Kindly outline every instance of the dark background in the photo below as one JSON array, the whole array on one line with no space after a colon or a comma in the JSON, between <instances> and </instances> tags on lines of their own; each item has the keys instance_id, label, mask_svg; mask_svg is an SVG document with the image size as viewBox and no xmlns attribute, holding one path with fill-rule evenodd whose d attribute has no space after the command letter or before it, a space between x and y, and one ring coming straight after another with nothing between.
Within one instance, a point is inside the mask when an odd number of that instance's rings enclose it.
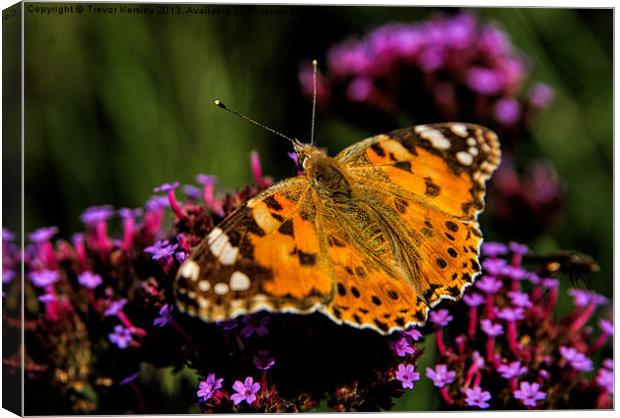
<instances>
[{"instance_id":1,"label":"dark background","mask_svg":"<svg viewBox=\"0 0 620 418\"><path fill-rule=\"evenodd\" d=\"M286 155L288 143L213 106L217 97L241 112L291 136L307 139L310 125L310 104L301 92L297 76L300 64L316 58L323 64L327 48L350 36L358 36L383 23L416 21L440 12L451 14L459 10L391 7L277 7L281 15L258 15L259 7L210 5L244 12L240 15L172 15L70 14L46 16L25 12L25 230L56 224L65 238L82 228L78 215L89 205L111 204L118 208L142 206L156 185L169 181L192 183L197 172L217 175L220 190L238 188L250 181L248 154L254 148L262 155L265 172L277 179L294 175L294 167ZM533 143L522 152L551 161L560 174L566 191L565 209L548 233L528 245L540 250L575 249L594 255L603 268L594 278L593 289L612 297L612 52L613 10L525 9L474 9L480 21L496 21L504 27L515 46L531 59L534 79L546 82L554 88L556 101L536 118L533 128ZM347 145L378 132L365 130L336 116L318 112L316 140L334 154ZM413 397L404 398L397 408L424 409L430 407L423 390L416 390ZM509 240L482 216L483 230L487 238Z\"/></svg>"}]
</instances>

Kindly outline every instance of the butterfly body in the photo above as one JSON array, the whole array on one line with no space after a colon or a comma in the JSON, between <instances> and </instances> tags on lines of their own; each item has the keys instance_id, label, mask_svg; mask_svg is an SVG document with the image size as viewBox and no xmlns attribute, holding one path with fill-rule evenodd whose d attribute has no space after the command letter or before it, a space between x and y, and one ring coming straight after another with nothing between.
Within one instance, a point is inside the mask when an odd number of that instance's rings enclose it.
<instances>
[{"instance_id":1,"label":"butterfly body","mask_svg":"<svg viewBox=\"0 0 620 418\"><path fill-rule=\"evenodd\" d=\"M372 137L349 147L333 158L310 144L293 143L304 175L279 182L251 199L210 232L179 269L175 289L179 309L208 321L218 321L261 310L306 314L318 310L337 322L387 333L425 322L428 309L444 298L458 299L479 271L478 254L481 238L476 218L484 205L484 183L499 162L499 144L494 133L477 125L455 124L438 124L414 127Z\"/></svg>"}]
</instances>

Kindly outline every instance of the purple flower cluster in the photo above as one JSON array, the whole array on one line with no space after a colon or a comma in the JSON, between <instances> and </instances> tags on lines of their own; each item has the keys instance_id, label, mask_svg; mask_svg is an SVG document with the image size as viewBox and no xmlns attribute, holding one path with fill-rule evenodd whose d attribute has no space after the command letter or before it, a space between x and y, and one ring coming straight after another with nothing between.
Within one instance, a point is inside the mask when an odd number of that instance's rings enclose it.
<instances>
[{"instance_id":1,"label":"purple flower cluster","mask_svg":"<svg viewBox=\"0 0 620 418\"><path fill-rule=\"evenodd\" d=\"M595 376L587 373L593 371L597 353L608 348L606 344L613 331L613 323L607 319L600 319L598 336L587 324L592 321L597 307L607 304L607 298L588 290L570 289L567 294L572 297L574 308L570 314L561 317L555 310L559 294L559 283L557 279L538 275L525 269L522 264L523 257L530 250L522 244L485 243L482 248L483 260L483 275L464 295L464 304L454 306L453 317L464 319L447 323L438 320L432 321L453 337L454 344L438 344L438 358L436 368L429 368L426 373L438 389L444 403L453 407L498 408L569 408L577 399L587 408L610 408L613 389L610 378L610 362L604 363ZM436 314L434 318L447 317L448 311ZM505 382L505 390L497 383ZM598 398L589 394L599 392Z\"/></svg>"},{"instance_id":2,"label":"purple flower cluster","mask_svg":"<svg viewBox=\"0 0 620 418\"><path fill-rule=\"evenodd\" d=\"M530 73L529 61L513 47L506 32L494 23L478 23L472 14L467 12L448 17L438 17L417 23L392 23L377 27L360 39L350 38L331 47L327 54L327 70L317 76L317 99L319 104L341 110L346 114L358 107L386 115L404 112L411 117L431 116L441 117L445 120L469 120L511 128L525 121L529 114L536 109L548 106L553 99L553 89L542 83L535 83L525 92L523 86ZM304 66L299 76L303 90L310 96L313 91L311 66ZM466 101L473 106L463 106Z\"/></svg>"}]
</instances>

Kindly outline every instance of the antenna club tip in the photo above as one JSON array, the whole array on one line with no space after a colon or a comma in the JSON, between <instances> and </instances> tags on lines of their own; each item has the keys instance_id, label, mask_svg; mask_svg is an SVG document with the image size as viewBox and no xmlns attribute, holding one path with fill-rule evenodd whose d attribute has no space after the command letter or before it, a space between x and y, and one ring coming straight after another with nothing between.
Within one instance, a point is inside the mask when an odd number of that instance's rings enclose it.
<instances>
[{"instance_id":1,"label":"antenna club tip","mask_svg":"<svg viewBox=\"0 0 620 418\"><path fill-rule=\"evenodd\" d=\"M215 101L214 99L214 104L219 107L225 109L226 109L226 106L221 101L216 99Z\"/></svg>"},{"instance_id":2,"label":"antenna club tip","mask_svg":"<svg viewBox=\"0 0 620 418\"><path fill-rule=\"evenodd\" d=\"M318 61L315 59L313 60L312 61L312 65L316 66L318 65Z\"/></svg>"}]
</instances>

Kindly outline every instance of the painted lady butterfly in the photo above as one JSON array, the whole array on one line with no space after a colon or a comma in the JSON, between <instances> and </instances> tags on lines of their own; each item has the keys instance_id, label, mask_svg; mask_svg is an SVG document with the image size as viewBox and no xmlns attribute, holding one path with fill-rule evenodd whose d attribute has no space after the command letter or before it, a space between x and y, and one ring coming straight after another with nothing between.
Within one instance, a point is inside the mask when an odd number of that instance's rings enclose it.
<instances>
[{"instance_id":1,"label":"painted lady butterfly","mask_svg":"<svg viewBox=\"0 0 620 418\"><path fill-rule=\"evenodd\" d=\"M220 321L261 310L302 314L319 311L336 322L375 330L383 334L425 323L429 309L444 299L458 300L480 271L478 259L482 238L476 218L484 206L485 183L500 162L500 148L496 134L481 126L459 123L440 123L403 129L372 137L352 145L333 158L310 144L293 143L304 175L279 182L248 201L209 233L180 267L174 286L179 310L207 321Z\"/></svg>"}]
</instances>

